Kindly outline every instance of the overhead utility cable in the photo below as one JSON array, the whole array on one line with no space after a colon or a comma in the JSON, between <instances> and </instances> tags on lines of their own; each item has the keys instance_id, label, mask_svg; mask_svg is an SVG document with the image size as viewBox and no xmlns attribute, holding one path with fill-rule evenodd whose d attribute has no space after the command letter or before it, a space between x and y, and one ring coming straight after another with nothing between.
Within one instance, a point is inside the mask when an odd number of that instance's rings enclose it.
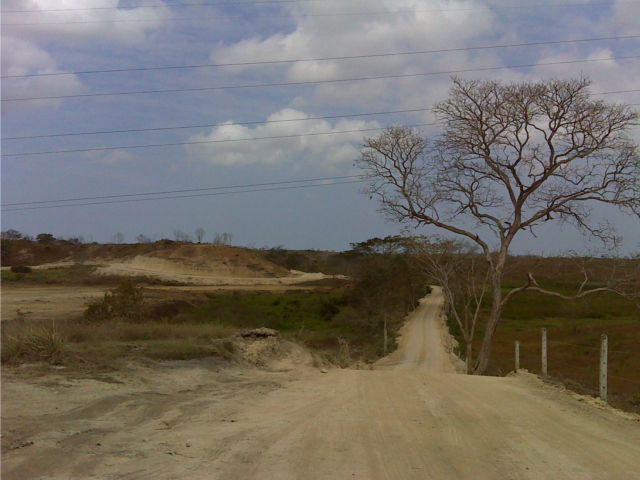
<instances>
[{"instance_id":1,"label":"overhead utility cable","mask_svg":"<svg viewBox=\"0 0 640 480\"><path fill-rule=\"evenodd\" d=\"M627 36L607 37L550 41L533 42L514 44L493 45L416 51L360 55L279 60L248 62L222 63L188 65L127 68L62 72L52 72L17 75L4 75L0 78L21 78L92 74L117 73L147 71L172 70L229 67L269 65L295 63L327 61L360 59L418 55L424 54L443 53L522 47L592 42L618 40L623 40L640 38L640 35L629 35Z\"/></svg>"},{"instance_id":2,"label":"overhead utility cable","mask_svg":"<svg viewBox=\"0 0 640 480\"><path fill-rule=\"evenodd\" d=\"M64 208L77 206L94 205L121 203L126 203L150 201L172 199L227 195L283 190L342 185L360 183L367 180L355 180L351 181L330 183L323 183L308 185L300 185L281 187L267 188L229 192L204 193L198 194L181 195L151 198L143 198L120 200L116 200L101 202L74 203L70 204L39 206L18 208L2 209L3 212L26 210L46 209L55 208Z\"/></svg>"},{"instance_id":3,"label":"overhead utility cable","mask_svg":"<svg viewBox=\"0 0 640 480\"><path fill-rule=\"evenodd\" d=\"M456 12L477 11L487 11L510 9L527 9L579 7L613 6L615 5L636 4L640 2L625 2L623 3L580 3L558 4L518 5L504 6L476 7L452 9L406 10L371 12L318 13L300 14L249 15L242 15L203 17L189 17L145 19L105 20L88 20L82 21L19 23L2 23L1 26L32 26L78 24L119 23L133 23L171 21L195 21L222 20L226 19L233 20L269 18L294 18L327 17L364 16L393 15L424 13Z\"/></svg>"},{"instance_id":4,"label":"overhead utility cable","mask_svg":"<svg viewBox=\"0 0 640 480\"><path fill-rule=\"evenodd\" d=\"M269 84L235 85L208 87L173 89L104 93L61 95L2 99L1 102L8 102L51 99L100 97L142 94L175 93L202 91L230 90L287 86L297 86L362 81L429 76L448 74L453 74L488 71L545 66L576 64L640 58L640 54L635 56L611 57L604 58L567 61L536 63L506 66L431 72L392 75L369 77L361 77L342 79L273 83Z\"/></svg>"},{"instance_id":5,"label":"overhead utility cable","mask_svg":"<svg viewBox=\"0 0 640 480\"><path fill-rule=\"evenodd\" d=\"M344 3L346 0L260 0L256 1L218 2L189 3L173 4L147 5L121 6L113 7L94 7L72 8L47 9L25 10L2 10L2 13L35 13L58 12L88 11L105 10L119 10L126 11L142 9L176 8L191 7L214 6L234 6L247 5L270 4L285 4L306 3L331 2L331 1ZM613 6L615 3L608 2L606 3L578 3L548 4L516 6L502 6L490 7L494 9L532 8L549 7L599 6ZM619 2L614 5L636 4L640 2L635 1L633 2Z\"/></svg>"},{"instance_id":6,"label":"overhead utility cable","mask_svg":"<svg viewBox=\"0 0 640 480\"><path fill-rule=\"evenodd\" d=\"M299 122L317 120L324 120L342 118L348 118L406 113L426 112L431 110L431 108L424 108L420 109L398 110L393 111L377 112L324 116L316 116L304 118L260 121L244 122L222 123L191 125L172 126L132 129L110 130L86 132L79 132L52 134L6 137L2 137L2 141L47 138L53 138L75 136L84 136L108 134L137 133L155 131L182 130L187 129L216 127L228 125L241 126L263 125L265 126L280 123ZM606 95L616 93L628 93L629 91L621 92L604 92L593 95ZM640 104L633 103L626 106L636 106Z\"/></svg>"},{"instance_id":7,"label":"overhead utility cable","mask_svg":"<svg viewBox=\"0 0 640 480\"><path fill-rule=\"evenodd\" d=\"M9 154L4 154L3 157L34 156L50 154L76 153L102 151L120 150L159 147L207 144L230 143L240 142L266 140L305 137L330 135L384 130L385 127L378 127L374 128L360 129L339 131L310 133L249 138L195 141L155 144L151 144L127 146L105 147L51 151L39 152L32 152ZM433 125L433 123L406 126L410 128Z\"/></svg>"},{"instance_id":8,"label":"overhead utility cable","mask_svg":"<svg viewBox=\"0 0 640 480\"><path fill-rule=\"evenodd\" d=\"M94 7L72 8L47 9L29 10L2 10L2 13L32 13L55 12L80 11L109 10L132 10L149 8L154 9L172 7L188 7L211 6L232 6L245 5L268 4L312 3L320 2L345 2L345 0L260 0L256 1L244 1L222 2L185 3L177 4L143 5L108 7Z\"/></svg>"},{"instance_id":9,"label":"overhead utility cable","mask_svg":"<svg viewBox=\"0 0 640 480\"><path fill-rule=\"evenodd\" d=\"M129 129L87 132L38 135L13 137L2 137L2 141L11 140L19 140L39 138L64 137L71 136L83 136L105 134L112 134L137 132L160 131L185 129L202 128L221 126L226 124L217 123L215 124L209 124L161 127L134 129ZM247 122L235 122L227 125L241 126L262 125L267 125L279 123L319 120L360 117L393 114L422 112L431 111L430 107L421 109L415 109L364 113L324 116L319 116L295 119L289 119Z\"/></svg>"},{"instance_id":10,"label":"overhead utility cable","mask_svg":"<svg viewBox=\"0 0 640 480\"><path fill-rule=\"evenodd\" d=\"M208 187L194 189L190 189L163 191L141 193L125 194L102 196L50 200L30 202L10 203L4 203L2 207L11 206L19 206L52 203L83 201L145 196L156 195L161 195L181 193L188 193L215 190L220 190L246 188L291 184L315 182L334 180L340 180L360 177L360 175L349 175L347 176L342 176L326 177L296 180L275 182L248 184L228 186Z\"/></svg>"}]
</instances>

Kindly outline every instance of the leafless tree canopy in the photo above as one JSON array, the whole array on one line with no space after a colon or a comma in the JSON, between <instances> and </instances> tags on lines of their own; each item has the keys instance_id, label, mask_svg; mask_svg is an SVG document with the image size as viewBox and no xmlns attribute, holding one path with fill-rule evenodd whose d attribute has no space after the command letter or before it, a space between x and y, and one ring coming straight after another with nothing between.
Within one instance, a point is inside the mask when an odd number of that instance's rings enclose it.
<instances>
[{"instance_id":1,"label":"leafless tree canopy","mask_svg":"<svg viewBox=\"0 0 640 480\"><path fill-rule=\"evenodd\" d=\"M192 237L190 236L185 232L179 229L178 229L173 232L175 240L181 242L192 242Z\"/></svg>"},{"instance_id":2,"label":"leafless tree canopy","mask_svg":"<svg viewBox=\"0 0 640 480\"><path fill-rule=\"evenodd\" d=\"M588 78L577 80L550 80L545 82L504 85L498 82L455 80L449 99L434 106L433 111L444 128L441 138L432 143L406 127L390 127L379 138L366 140L360 164L372 182L369 192L382 196L383 209L397 219L437 225L454 233L465 235L488 251L490 246L472 232L456 225L459 220L473 220L476 224L490 227L500 238L511 240L517 232L554 220L570 222L589 233L606 240L611 239L612 230L592 217L592 202L610 203L640 216L640 169L637 147L625 133L638 122L638 114L626 106L612 105L590 99Z\"/></svg>"},{"instance_id":3,"label":"leafless tree canopy","mask_svg":"<svg viewBox=\"0 0 640 480\"><path fill-rule=\"evenodd\" d=\"M198 244L201 244L206 234L205 230L202 228L200 227L196 229L195 233Z\"/></svg>"},{"instance_id":4,"label":"leafless tree canopy","mask_svg":"<svg viewBox=\"0 0 640 480\"><path fill-rule=\"evenodd\" d=\"M489 289L490 281L490 272L487 265L476 244L465 239L451 239L438 236L412 236L407 239L410 246L410 251L414 260L427 277L439 284L442 288L445 300L445 311L451 320L457 323L466 344L466 358L468 367L472 368L473 352L472 344L483 300Z\"/></svg>"},{"instance_id":5,"label":"leafless tree canopy","mask_svg":"<svg viewBox=\"0 0 640 480\"><path fill-rule=\"evenodd\" d=\"M125 237L123 233L119 232L117 232L117 233L113 235L112 240L114 243L119 244L123 244L125 240Z\"/></svg>"},{"instance_id":6,"label":"leafless tree canopy","mask_svg":"<svg viewBox=\"0 0 640 480\"><path fill-rule=\"evenodd\" d=\"M493 310L486 333L478 371L484 371L487 365L492 336L507 298L501 298L500 281L511 242L520 231L531 230L548 222L569 222L585 234L607 242L616 242L613 226L592 214L594 205L600 203L612 205L640 217L640 164L637 145L626 135L631 127L638 124L638 114L625 105L609 105L591 98L588 78L569 80L551 80L504 85L500 82L455 79L449 98L432 109L443 129L441 136L432 142L407 127L389 127L378 138L366 139L358 162L370 182L366 193L380 198L382 211L397 221L436 226L451 233L465 237L479 246L491 270Z\"/></svg>"},{"instance_id":7,"label":"leafless tree canopy","mask_svg":"<svg viewBox=\"0 0 640 480\"><path fill-rule=\"evenodd\" d=\"M218 245L231 245L234 235L233 233L224 233L220 234L215 232L214 237L213 244Z\"/></svg>"}]
</instances>

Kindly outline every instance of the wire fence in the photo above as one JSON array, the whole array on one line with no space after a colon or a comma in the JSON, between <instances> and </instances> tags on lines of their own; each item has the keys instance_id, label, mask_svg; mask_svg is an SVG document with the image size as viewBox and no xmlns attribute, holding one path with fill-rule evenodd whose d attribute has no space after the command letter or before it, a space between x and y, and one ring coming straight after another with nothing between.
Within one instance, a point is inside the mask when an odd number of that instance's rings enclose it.
<instances>
[{"instance_id":1,"label":"wire fence","mask_svg":"<svg viewBox=\"0 0 640 480\"><path fill-rule=\"evenodd\" d=\"M553 378L559 378L578 385L587 393L599 392L599 396L604 400L608 401L607 391L620 402L619 397L628 397L624 401L636 406L640 398L640 377L633 378L637 370L636 366L640 364L640 348L635 351L626 349L622 350L608 348L608 335L602 335L600 347L589 345L565 342L553 339L554 331L550 331L548 341L546 329L542 330L542 343L533 348L530 343L524 346L517 341L516 350L516 365L536 371Z\"/></svg>"}]
</instances>

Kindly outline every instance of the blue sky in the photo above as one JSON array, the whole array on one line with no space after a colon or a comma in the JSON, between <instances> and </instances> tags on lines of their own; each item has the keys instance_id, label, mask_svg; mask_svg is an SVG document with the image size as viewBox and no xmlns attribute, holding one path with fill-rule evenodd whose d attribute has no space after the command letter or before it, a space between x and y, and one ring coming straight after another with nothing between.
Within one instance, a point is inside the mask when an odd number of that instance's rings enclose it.
<instances>
[{"instance_id":1,"label":"blue sky","mask_svg":"<svg viewBox=\"0 0 640 480\"><path fill-rule=\"evenodd\" d=\"M609 92L638 89L640 74L640 59L611 59L639 54L640 39L630 39L388 57L246 66L12 78L2 79L2 137L211 124L201 128L2 141L2 155L39 151L117 147L113 150L50 155L4 157L2 163L2 203L13 203L298 180L358 174L353 164L364 135L375 136L376 131L339 134L333 132L379 128L391 124L430 124L434 119L428 112L289 122L281 120L427 108L446 97L451 83L450 75L419 76L361 82L342 82L308 85L6 102L15 98L299 82L460 70L528 64L537 66L460 74L467 78L498 78L507 82L588 74L593 80L592 92ZM179 65L261 62L268 60L306 59L635 35L640 34L640 2L610 2L589 6L582 2L432 1L317 0L259 3L213 0L6 0L2 2L2 76ZM399 232L402 227L388 223L377 211L377 204L358 192L363 186L347 184L268 192L6 212L2 213L2 230L13 228L33 235L43 232L107 242L118 230L132 243L137 234L170 238L176 228L190 233L203 226L210 241L214 232L234 232L236 244L343 250L352 242ZM514 248L515 252L549 253L584 245L575 231L555 226L537 231L537 238L523 236ZM628 252L639 249L640 221L609 209L599 213L616 222ZM610 102L640 103L640 92L628 92L603 96ZM180 146L128 149L122 146L188 142L213 142ZM323 134L267 140L213 143L219 140L314 134ZM608 58L604 61L556 65L541 64ZM211 2L219 5L177 7L168 5ZM112 9L136 4L158 8ZM422 127L427 134L436 135L435 127ZM8 10L36 10L31 13L12 13ZM38 23L42 25L9 25L17 23ZM257 122L246 127L236 123Z\"/></svg>"}]
</instances>

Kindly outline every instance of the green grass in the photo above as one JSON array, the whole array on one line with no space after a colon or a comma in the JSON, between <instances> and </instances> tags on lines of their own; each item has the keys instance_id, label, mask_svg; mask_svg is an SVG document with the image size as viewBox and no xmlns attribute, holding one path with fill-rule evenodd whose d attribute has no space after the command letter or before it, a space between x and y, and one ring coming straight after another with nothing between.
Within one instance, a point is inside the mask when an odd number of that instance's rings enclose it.
<instances>
[{"instance_id":1,"label":"green grass","mask_svg":"<svg viewBox=\"0 0 640 480\"><path fill-rule=\"evenodd\" d=\"M170 321L188 324L200 324L215 323L237 329L245 329L265 327L277 330L287 338L304 343L307 347L324 353L344 351L347 341L352 358L373 361L383 355L382 332L368 327L365 322L359 322L352 309L346 305L347 300L342 293L328 292L294 292L281 294L250 294L214 296L206 303L180 314ZM391 352L396 346L395 339L397 332L393 328L389 333Z\"/></svg>"},{"instance_id":2,"label":"green grass","mask_svg":"<svg viewBox=\"0 0 640 480\"><path fill-rule=\"evenodd\" d=\"M619 408L640 413L640 406L633 403L640 393L640 310L631 302L618 295L607 292L595 294L578 301L570 302L533 292L525 292L515 296L505 308L494 339L488 375L505 375L514 369L516 339L520 342L520 367L537 374L541 374L541 329L546 327L548 337L549 375L564 382L567 387L585 394L598 394L598 364L601 334L607 334L609 341L609 402ZM542 287L569 295L576 292L580 283L579 278L557 280L542 277L537 279ZM477 329L473 346L476 356L480 349L490 308L488 299L483 306L483 316ZM457 326L449 322L451 332L460 341L463 354L466 349ZM503 288L503 295L511 289ZM614 352L630 352L621 354Z\"/></svg>"},{"instance_id":3,"label":"green grass","mask_svg":"<svg viewBox=\"0 0 640 480\"><path fill-rule=\"evenodd\" d=\"M331 292L306 292L294 291L283 293L249 293L226 295L211 295L205 304L188 308L175 316L135 323L116 321L89 322L79 319L55 324L61 345L54 362L72 367L107 370L120 366L124 360L132 358L148 358L156 360L184 360L215 356L229 358L232 354L232 346L222 344L213 346L212 339L226 338L239 331L261 327L275 328L287 339L303 344L321 356L341 366L346 366L358 360L372 362L383 355L382 331L362 321L353 308L346 305L347 300L343 293ZM52 329L50 322L35 322L26 320L7 322L3 329L2 344L2 363L11 364L43 360L24 347L26 338L34 332L46 333ZM390 352L396 348L396 329L389 330Z\"/></svg>"},{"instance_id":4,"label":"green grass","mask_svg":"<svg viewBox=\"0 0 640 480\"><path fill-rule=\"evenodd\" d=\"M94 267L77 265L72 267L61 267L46 269L33 269L31 273L25 274L17 274L7 270L1 271L1 278L2 282L29 284L58 284L65 285L83 283L90 275Z\"/></svg>"}]
</instances>

